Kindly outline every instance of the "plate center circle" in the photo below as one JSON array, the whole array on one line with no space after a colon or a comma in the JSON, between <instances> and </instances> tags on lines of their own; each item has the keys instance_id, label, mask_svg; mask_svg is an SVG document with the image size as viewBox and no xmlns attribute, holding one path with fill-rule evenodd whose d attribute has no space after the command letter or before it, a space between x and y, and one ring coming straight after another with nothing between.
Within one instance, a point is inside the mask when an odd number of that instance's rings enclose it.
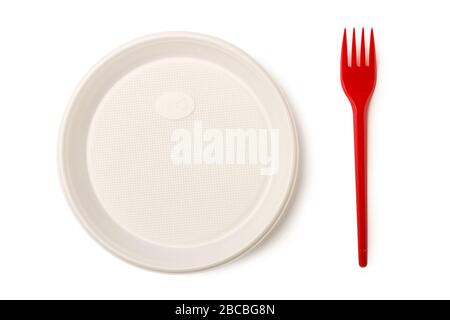
<instances>
[{"instance_id":1,"label":"plate center circle","mask_svg":"<svg viewBox=\"0 0 450 320\"><path fill-rule=\"evenodd\" d=\"M156 100L155 104L155 108L157 113L164 118L171 120L183 119L188 116L194 111L195 107L195 103L192 97L182 92L166 92L159 96Z\"/></svg>"}]
</instances>

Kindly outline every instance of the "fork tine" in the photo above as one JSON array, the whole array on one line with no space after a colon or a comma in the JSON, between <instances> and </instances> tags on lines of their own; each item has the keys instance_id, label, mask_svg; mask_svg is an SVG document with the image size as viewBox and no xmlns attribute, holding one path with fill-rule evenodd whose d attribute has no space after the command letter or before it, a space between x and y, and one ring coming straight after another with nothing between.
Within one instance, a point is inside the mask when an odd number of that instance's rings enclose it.
<instances>
[{"instance_id":1,"label":"fork tine","mask_svg":"<svg viewBox=\"0 0 450 320\"><path fill-rule=\"evenodd\" d=\"M351 61L351 65L352 67L356 67L357 66L357 62L356 45L356 37L355 28L353 28L352 46Z\"/></svg>"},{"instance_id":2,"label":"fork tine","mask_svg":"<svg viewBox=\"0 0 450 320\"><path fill-rule=\"evenodd\" d=\"M361 67L365 67L366 65L366 57L365 46L365 42L364 27L362 30L361 40L360 55L360 65Z\"/></svg>"},{"instance_id":3,"label":"fork tine","mask_svg":"<svg viewBox=\"0 0 450 320\"><path fill-rule=\"evenodd\" d=\"M376 68L376 51L375 47L374 32L372 28L371 32L370 41L370 49L369 62L369 66L372 68Z\"/></svg>"},{"instance_id":4,"label":"fork tine","mask_svg":"<svg viewBox=\"0 0 450 320\"><path fill-rule=\"evenodd\" d=\"M348 68L348 58L347 39L347 33L345 28L344 30L343 41L342 45L341 58L341 68Z\"/></svg>"}]
</instances>

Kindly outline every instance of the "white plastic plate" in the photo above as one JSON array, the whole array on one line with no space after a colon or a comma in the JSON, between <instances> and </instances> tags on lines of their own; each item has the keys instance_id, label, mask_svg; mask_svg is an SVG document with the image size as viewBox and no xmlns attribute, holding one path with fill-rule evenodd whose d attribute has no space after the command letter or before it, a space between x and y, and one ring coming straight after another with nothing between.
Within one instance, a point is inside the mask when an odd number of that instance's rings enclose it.
<instances>
[{"instance_id":1,"label":"white plastic plate","mask_svg":"<svg viewBox=\"0 0 450 320\"><path fill-rule=\"evenodd\" d=\"M297 169L297 138L293 121L285 99L267 73L245 53L229 44L211 37L192 33L163 33L137 40L117 50L97 64L80 85L71 101L63 121L59 149L60 173L64 189L71 207L87 231L106 248L127 261L146 268L170 272L194 271L222 264L240 256L252 248L268 234L285 210L293 190Z\"/></svg>"}]
</instances>

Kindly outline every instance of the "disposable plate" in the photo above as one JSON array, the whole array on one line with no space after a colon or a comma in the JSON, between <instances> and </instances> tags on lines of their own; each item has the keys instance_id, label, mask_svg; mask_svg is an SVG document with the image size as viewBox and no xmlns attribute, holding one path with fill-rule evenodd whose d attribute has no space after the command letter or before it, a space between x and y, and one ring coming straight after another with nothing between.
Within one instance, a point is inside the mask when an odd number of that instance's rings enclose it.
<instances>
[{"instance_id":1,"label":"disposable plate","mask_svg":"<svg viewBox=\"0 0 450 320\"><path fill-rule=\"evenodd\" d=\"M286 99L265 71L244 52L225 42L205 35L178 32L152 35L123 46L98 63L82 82L73 97L64 118L60 138L59 158L62 183L70 205L81 223L96 240L113 253L129 262L151 269L170 272L194 271L218 265L238 257L252 248L266 236L285 211L293 190L297 171L298 153L296 131Z\"/></svg>"}]
</instances>

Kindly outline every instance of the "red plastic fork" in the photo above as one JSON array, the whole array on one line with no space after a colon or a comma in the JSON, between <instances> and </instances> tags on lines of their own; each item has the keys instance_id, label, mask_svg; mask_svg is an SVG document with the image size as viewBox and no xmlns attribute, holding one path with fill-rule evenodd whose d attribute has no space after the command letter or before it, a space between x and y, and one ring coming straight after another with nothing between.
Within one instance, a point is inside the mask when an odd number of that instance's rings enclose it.
<instances>
[{"instance_id":1,"label":"red plastic fork","mask_svg":"<svg viewBox=\"0 0 450 320\"><path fill-rule=\"evenodd\" d=\"M369 103L376 85L376 55L373 29L371 30L369 60L367 64L366 55L364 33L364 28L362 32L359 65L357 59L355 29L353 29L353 34L351 56L351 65L348 61L347 38L346 29L344 33L341 56L341 81L344 91L352 106L353 111L354 133L355 163L357 211L359 264L362 268L367 266L368 247L367 234L367 149L366 145L367 139L367 112Z\"/></svg>"}]
</instances>

